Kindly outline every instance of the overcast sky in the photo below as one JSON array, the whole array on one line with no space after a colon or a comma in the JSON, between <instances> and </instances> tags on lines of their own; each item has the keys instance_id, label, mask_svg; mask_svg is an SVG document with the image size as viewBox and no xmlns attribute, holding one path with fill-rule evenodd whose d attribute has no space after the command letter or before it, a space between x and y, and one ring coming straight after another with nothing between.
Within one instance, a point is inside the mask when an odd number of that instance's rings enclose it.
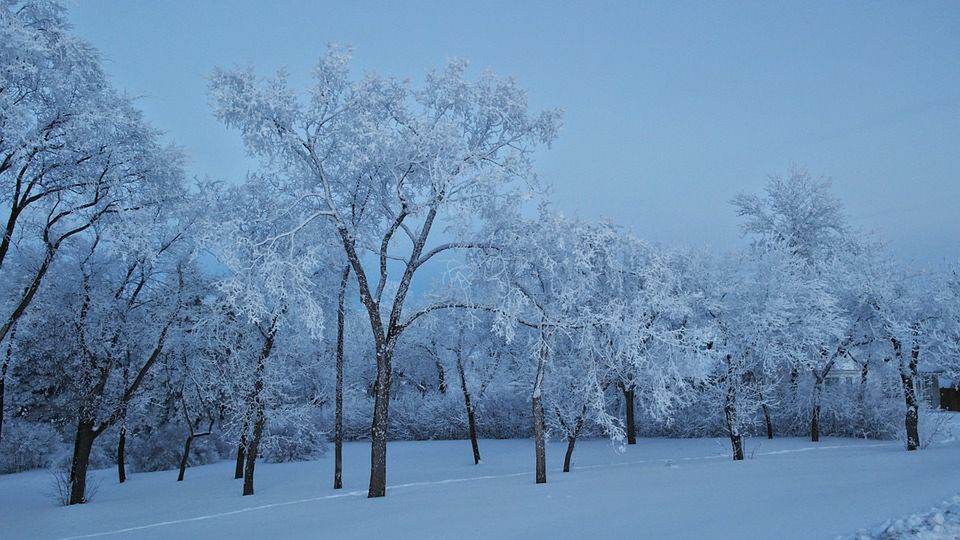
<instances>
[{"instance_id":1,"label":"overcast sky","mask_svg":"<svg viewBox=\"0 0 960 540\"><path fill-rule=\"evenodd\" d=\"M254 66L265 76L284 66L302 82L329 41L353 47L355 74L371 71L416 80L451 57L467 58L473 67L513 76L526 88L534 108L562 107L565 127L551 150L539 154L537 168L542 178L554 185L556 206L571 214L612 220L655 242L727 250L741 245L738 222L729 201L738 191L759 192L767 175L783 172L792 161L831 178L854 226L877 232L904 262L925 266L960 258L960 2L686 2L384 1L295 2L82 0L69 5L77 32L98 47L117 86L136 96L148 119L189 152L191 174L229 180L242 179L249 167L237 134L221 127L212 116L206 96L206 77L214 67Z\"/></svg>"}]
</instances>

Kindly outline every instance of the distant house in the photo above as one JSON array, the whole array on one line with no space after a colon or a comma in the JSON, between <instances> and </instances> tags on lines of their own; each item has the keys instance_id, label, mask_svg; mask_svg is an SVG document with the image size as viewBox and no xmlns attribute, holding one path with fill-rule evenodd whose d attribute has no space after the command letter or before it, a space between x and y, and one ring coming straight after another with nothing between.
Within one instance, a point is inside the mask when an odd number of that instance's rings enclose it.
<instances>
[{"instance_id":1,"label":"distant house","mask_svg":"<svg viewBox=\"0 0 960 540\"><path fill-rule=\"evenodd\" d=\"M942 377L942 371L933 371L929 372L921 372L915 381L915 386L918 398L932 408L941 408L960 411L960 391L951 379ZM841 384L859 384L861 376L861 367L847 358L837 362L826 377L824 383L829 386Z\"/></svg>"},{"instance_id":2,"label":"distant house","mask_svg":"<svg viewBox=\"0 0 960 540\"><path fill-rule=\"evenodd\" d=\"M834 365L824 379L824 383L829 386L840 384L854 384L859 383L861 375L861 369L859 365L849 359L841 358Z\"/></svg>"}]
</instances>

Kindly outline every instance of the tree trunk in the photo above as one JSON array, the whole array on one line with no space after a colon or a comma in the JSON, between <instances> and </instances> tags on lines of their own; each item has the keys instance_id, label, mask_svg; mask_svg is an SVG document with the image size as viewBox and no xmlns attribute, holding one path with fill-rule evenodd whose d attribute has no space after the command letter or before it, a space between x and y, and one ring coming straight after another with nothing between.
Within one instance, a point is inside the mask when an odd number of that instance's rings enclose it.
<instances>
[{"instance_id":1,"label":"tree trunk","mask_svg":"<svg viewBox=\"0 0 960 540\"><path fill-rule=\"evenodd\" d=\"M343 270L338 299L337 337L336 346L336 379L335 402L335 456L334 489L342 489L342 457L343 435L343 395L344 373L344 349L345 327L345 300L346 290L350 273L350 265L346 265Z\"/></svg>"},{"instance_id":2,"label":"tree trunk","mask_svg":"<svg viewBox=\"0 0 960 540\"><path fill-rule=\"evenodd\" d=\"M476 424L475 411L474 407L470 406L467 411L469 436L470 437L474 461L475 465L480 463L481 459L478 442L478 436Z\"/></svg>"},{"instance_id":3,"label":"tree trunk","mask_svg":"<svg viewBox=\"0 0 960 540\"><path fill-rule=\"evenodd\" d=\"M183 481L185 474L185 470L188 464L188 459L191 448L192 443L194 436L189 434L186 438L185 442L182 456L180 461L179 470L177 481Z\"/></svg>"},{"instance_id":4,"label":"tree trunk","mask_svg":"<svg viewBox=\"0 0 960 540\"><path fill-rule=\"evenodd\" d=\"M865 362L861 367L861 371L860 384L858 394L858 400L861 410L863 410L865 401L868 377L869 363Z\"/></svg>"},{"instance_id":5,"label":"tree trunk","mask_svg":"<svg viewBox=\"0 0 960 540\"><path fill-rule=\"evenodd\" d=\"M821 398L823 379L815 375L816 379L814 384L813 399L811 415L811 442L819 442L820 436L820 427L819 423L821 406Z\"/></svg>"},{"instance_id":6,"label":"tree trunk","mask_svg":"<svg viewBox=\"0 0 960 540\"><path fill-rule=\"evenodd\" d=\"M533 414L536 462L536 484L546 483L545 439L544 416L540 394L536 393L533 398Z\"/></svg>"},{"instance_id":7,"label":"tree trunk","mask_svg":"<svg viewBox=\"0 0 960 540\"><path fill-rule=\"evenodd\" d=\"M908 451L917 450L920 446L920 441L918 427L918 419L919 405L915 382L918 376L919 343L915 339L911 349L910 358L906 366L901 362L900 372L906 408L905 415L905 425ZM915 336L919 331L915 324L913 330ZM897 356L903 356L898 345Z\"/></svg>"},{"instance_id":8,"label":"tree trunk","mask_svg":"<svg viewBox=\"0 0 960 540\"><path fill-rule=\"evenodd\" d=\"M623 392L625 400L626 416L626 426L627 444L632 445L636 445L635 406L634 408L635 389L631 386L628 390L625 386Z\"/></svg>"},{"instance_id":9,"label":"tree trunk","mask_svg":"<svg viewBox=\"0 0 960 540\"><path fill-rule=\"evenodd\" d=\"M563 472L569 472L571 463L572 456L577 439L583 425L587 410L587 406L584 405L576 420L573 431L567 436L568 443L564 459Z\"/></svg>"},{"instance_id":10,"label":"tree trunk","mask_svg":"<svg viewBox=\"0 0 960 540\"><path fill-rule=\"evenodd\" d=\"M463 363L460 349L458 347L457 354L457 369L464 400L468 423L468 430L473 452L474 463L478 465L481 459L479 450L476 425L475 410L472 400L465 378L465 369Z\"/></svg>"},{"instance_id":11,"label":"tree trunk","mask_svg":"<svg viewBox=\"0 0 960 540\"><path fill-rule=\"evenodd\" d=\"M13 352L13 343L15 339L16 331L16 325L11 328L10 336L7 341L7 346L5 355L0 370L0 442L2 442L2 430L5 417L5 380L8 369L12 362Z\"/></svg>"},{"instance_id":12,"label":"tree trunk","mask_svg":"<svg viewBox=\"0 0 960 540\"><path fill-rule=\"evenodd\" d=\"M907 441L907 450L912 451L918 449L920 445L918 429L918 404L914 382L914 378L906 374L901 374L901 380L903 388L906 407L905 418L905 425Z\"/></svg>"},{"instance_id":13,"label":"tree trunk","mask_svg":"<svg viewBox=\"0 0 960 540\"><path fill-rule=\"evenodd\" d=\"M371 430L371 470L368 494L368 498L385 497L388 423L389 405L389 398L392 368L390 355L387 345L382 345L379 349L377 360L378 372L375 384L375 403L373 419Z\"/></svg>"},{"instance_id":14,"label":"tree trunk","mask_svg":"<svg viewBox=\"0 0 960 540\"><path fill-rule=\"evenodd\" d=\"M563 472L566 473L570 471L570 465L573 452L576 441L576 437L570 436L567 439L568 443L567 448L565 454L563 468Z\"/></svg>"},{"instance_id":15,"label":"tree trunk","mask_svg":"<svg viewBox=\"0 0 960 540\"><path fill-rule=\"evenodd\" d=\"M81 419L78 423L70 474L70 491L68 505L81 504L86 502L86 478L92 446L98 433L94 429L93 421Z\"/></svg>"},{"instance_id":16,"label":"tree trunk","mask_svg":"<svg viewBox=\"0 0 960 540\"><path fill-rule=\"evenodd\" d=\"M0 442L2 442L2 432L5 415L4 411L5 403L4 399L5 395L5 380L6 368L7 366L5 362L0 371Z\"/></svg>"},{"instance_id":17,"label":"tree trunk","mask_svg":"<svg viewBox=\"0 0 960 540\"><path fill-rule=\"evenodd\" d=\"M246 421L243 426L237 448L237 452L235 472L235 479L239 479L243 478L245 458L245 454L247 443L247 434L249 427Z\"/></svg>"},{"instance_id":18,"label":"tree trunk","mask_svg":"<svg viewBox=\"0 0 960 540\"><path fill-rule=\"evenodd\" d=\"M738 382L735 378L736 374L733 368L731 355L726 355L727 369L727 388L724 406L725 421L732 447L733 460L738 461L744 459L742 436L739 431L737 412L737 403L736 386Z\"/></svg>"},{"instance_id":19,"label":"tree trunk","mask_svg":"<svg viewBox=\"0 0 960 540\"><path fill-rule=\"evenodd\" d=\"M252 437L246 452L246 460L244 473L243 496L254 495L254 472L258 450L262 435L265 422L265 415L262 402L257 405Z\"/></svg>"},{"instance_id":20,"label":"tree trunk","mask_svg":"<svg viewBox=\"0 0 960 540\"><path fill-rule=\"evenodd\" d=\"M125 424L121 424L119 432L119 438L117 448L117 462L119 483L124 483L126 479L125 464L125 449L126 431Z\"/></svg>"},{"instance_id":21,"label":"tree trunk","mask_svg":"<svg viewBox=\"0 0 960 540\"><path fill-rule=\"evenodd\" d=\"M768 439L773 439L774 435L773 424L770 415L768 406L765 400L764 400L762 392L758 390L758 396L761 402L761 407L764 418L767 434Z\"/></svg>"},{"instance_id":22,"label":"tree trunk","mask_svg":"<svg viewBox=\"0 0 960 540\"><path fill-rule=\"evenodd\" d=\"M546 483L545 434L544 415L541 398L543 381L548 352L546 336L541 326L541 341L536 375L532 397L533 416L536 462L536 484Z\"/></svg>"},{"instance_id":23,"label":"tree trunk","mask_svg":"<svg viewBox=\"0 0 960 540\"><path fill-rule=\"evenodd\" d=\"M259 357L255 371L255 379L251 402L253 421L253 433L246 450L244 474L243 496L254 494L254 470L259 447L265 423L265 405L263 399L265 362L271 353L274 342L277 320L276 316L272 321L269 330L263 333L265 339L263 348Z\"/></svg>"},{"instance_id":24,"label":"tree trunk","mask_svg":"<svg viewBox=\"0 0 960 540\"><path fill-rule=\"evenodd\" d=\"M764 417L768 439L774 439L774 430L772 421L770 416L769 409L766 403L762 403L762 410Z\"/></svg>"}]
</instances>

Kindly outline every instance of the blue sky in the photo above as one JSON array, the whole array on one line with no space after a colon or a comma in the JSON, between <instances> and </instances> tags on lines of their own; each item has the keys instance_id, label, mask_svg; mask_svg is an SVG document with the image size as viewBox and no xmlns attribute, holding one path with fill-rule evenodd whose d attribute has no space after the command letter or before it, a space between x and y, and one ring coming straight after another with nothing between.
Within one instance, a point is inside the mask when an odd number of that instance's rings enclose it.
<instances>
[{"instance_id":1,"label":"blue sky","mask_svg":"<svg viewBox=\"0 0 960 540\"><path fill-rule=\"evenodd\" d=\"M214 67L254 66L265 75L282 66L302 82L329 41L353 47L356 73L373 71L415 80L452 57L467 58L475 69L489 68L515 78L528 90L532 106L564 108L564 128L553 148L538 155L540 177L554 185L556 207L585 217L610 219L651 240L667 244L729 250L741 244L737 219L728 201L740 191L759 192L768 174L783 172L792 161L831 178L854 226L878 232L902 261L923 266L960 259L960 10L960 2L471 2L306 2L83 0L69 5L77 32L101 50L116 85L137 97L150 120L190 153L190 173L229 180L242 178L252 163L246 159L237 134L227 131L213 119L206 97L206 77Z\"/></svg>"}]
</instances>

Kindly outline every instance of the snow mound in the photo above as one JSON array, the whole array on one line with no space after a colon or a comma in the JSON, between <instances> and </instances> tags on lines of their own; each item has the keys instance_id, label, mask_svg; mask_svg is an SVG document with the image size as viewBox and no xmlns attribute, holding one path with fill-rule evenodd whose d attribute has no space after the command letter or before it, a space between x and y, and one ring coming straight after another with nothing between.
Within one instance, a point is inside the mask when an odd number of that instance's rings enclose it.
<instances>
[{"instance_id":1,"label":"snow mound","mask_svg":"<svg viewBox=\"0 0 960 540\"><path fill-rule=\"evenodd\" d=\"M960 495L957 495L925 513L919 513L903 518L889 521L872 531L862 530L850 539L855 540L935 540L960 538Z\"/></svg>"}]
</instances>

